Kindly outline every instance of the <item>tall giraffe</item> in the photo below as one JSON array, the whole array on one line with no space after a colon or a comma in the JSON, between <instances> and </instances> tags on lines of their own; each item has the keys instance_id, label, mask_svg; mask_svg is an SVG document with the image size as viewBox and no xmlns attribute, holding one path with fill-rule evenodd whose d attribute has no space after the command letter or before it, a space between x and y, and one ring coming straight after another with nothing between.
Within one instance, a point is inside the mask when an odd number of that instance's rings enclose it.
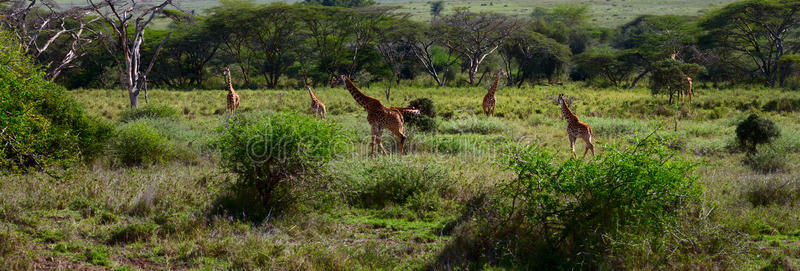
<instances>
[{"instance_id":1,"label":"tall giraffe","mask_svg":"<svg viewBox=\"0 0 800 271\"><path fill-rule=\"evenodd\" d=\"M311 113L315 116L319 115L322 119L326 117L326 107L318 98L314 93L312 89L309 85L306 85L306 88L311 98Z\"/></svg>"},{"instance_id":2,"label":"tall giraffe","mask_svg":"<svg viewBox=\"0 0 800 271\"><path fill-rule=\"evenodd\" d=\"M231 73L229 67L225 67L223 73L225 77L228 87L227 102L227 109L231 114L235 114L236 109L238 109L240 102L240 98L238 94L236 94L232 85Z\"/></svg>"},{"instance_id":3,"label":"tall giraffe","mask_svg":"<svg viewBox=\"0 0 800 271\"><path fill-rule=\"evenodd\" d=\"M575 145L577 138L582 138L586 144L586 148L583 155L584 159L590 149L594 157L594 150L591 141L593 133L591 127L587 124L579 121L579 117L571 111L563 98L563 94L558 95L558 102L561 108L562 116L568 123L567 130L570 143L570 147L574 157L576 157L575 149Z\"/></svg>"},{"instance_id":4,"label":"tall giraffe","mask_svg":"<svg viewBox=\"0 0 800 271\"><path fill-rule=\"evenodd\" d=\"M501 69L496 73L494 81L492 85L488 90L487 94L484 96L483 101L482 108L484 112L487 116L494 116L494 112L496 103L496 98L495 96L497 89L500 76L506 76L505 70Z\"/></svg>"},{"instance_id":5,"label":"tall giraffe","mask_svg":"<svg viewBox=\"0 0 800 271\"><path fill-rule=\"evenodd\" d=\"M338 84L344 84L347 89L358 104L362 106L367 112L367 120L371 127L371 132L370 157L374 154L375 145L377 144L382 153L386 154L386 151L382 144L381 138L384 127L398 137L399 141L399 150L402 155L403 148L406 137L403 132L403 123L404 125L403 113L419 114L419 109L407 107L384 107L381 102L375 98L366 95L360 91L346 75L340 75Z\"/></svg>"},{"instance_id":6,"label":"tall giraffe","mask_svg":"<svg viewBox=\"0 0 800 271\"><path fill-rule=\"evenodd\" d=\"M687 96L690 104L691 103L692 103L693 94L692 90L693 84L692 78L681 71L681 75L686 78L682 78L683 88L678 92L678 96L680 97ZM669 56L673 60L677 60L677 53L674 53Z\"/></svg>"}]
</instances>

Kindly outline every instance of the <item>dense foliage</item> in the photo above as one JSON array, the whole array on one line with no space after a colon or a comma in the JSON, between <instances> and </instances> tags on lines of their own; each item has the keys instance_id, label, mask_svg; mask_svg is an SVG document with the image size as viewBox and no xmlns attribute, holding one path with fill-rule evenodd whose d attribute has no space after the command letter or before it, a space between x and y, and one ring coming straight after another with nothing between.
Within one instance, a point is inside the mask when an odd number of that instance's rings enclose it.
<instances>
[{"instance_id":1,"label":"dense foliage","mask_svg":"<svg viewBox=\"0 0 800 271\"><path fill-rule=\"evenodd\" d=\"M342 130L332 123L322 121L307 115L292 113L267 113L263 114L253 114L243 119L230 119L225 126L220 128L221 136L217 139L216 144L221 153L221 160L223 168L237 175L237 182L242 185L257 188L266 203L269 199L272 192L277 186L293 178L300 178L302 174L316 172L323 164L341 154L347 147L347 141Z\"/></svg>"},{"instance_id":2,"label":"dense foliage","mask_svg":"<svg viewBox=\"0 0 800 271\"><path fill-rule=\"evenodd\" d=\"M0 171L28 171L32 169L46 169L50 166L57 165L65 166L78 161L82 158L89 159L102 151L104 143L112 131L109 125L86 114L81 106L67 95L62 87L47 80L43 72L31 64L29 57L23 54L16 40L6 31L0 31L0 111Z\"/></svg>"},{"instance_id":3,"label":"dense foliage","mask_svg":"<svg viewBox=\"0 0 800 271\"><path fill-rule=\"evenodd\" d=\"M148 165L161 163L166 161L171 154L176 151L174 147L167 137L159 132L146 121L142 120L138 120L123 125L118 128L115 136L110 145L111 153L115 160L116 164L125 166Z\"/></svg>"},{"instance_id":4,"label":"dense foliage","mask_svg":"<svg viewBox=\"0 0 800 271\"><path fill-rule=\"evenodd\" d=\"M475 251L464 252L490 262L503 263L512 256L517 266L535 266L544 263L565 268L569 266L592 267L606 245L604 239L626 232L649 233L660 234L664 224L672 220L679 210L698 198L700 190L693 173L694 165L690 162L676 157L677 153L667 147L668 141L653 134L647 137L633 137L628 145L611 145L590 161L575 159L560 162L547 150L535 145L522 146L513 145L502 161L506 168L515 174L515 178L500 187L500 196L492 201L477 219L478 228L476 233L468 233L460 238L475 238L479 247L463 248Z\"/></svg>"}]
</instances>

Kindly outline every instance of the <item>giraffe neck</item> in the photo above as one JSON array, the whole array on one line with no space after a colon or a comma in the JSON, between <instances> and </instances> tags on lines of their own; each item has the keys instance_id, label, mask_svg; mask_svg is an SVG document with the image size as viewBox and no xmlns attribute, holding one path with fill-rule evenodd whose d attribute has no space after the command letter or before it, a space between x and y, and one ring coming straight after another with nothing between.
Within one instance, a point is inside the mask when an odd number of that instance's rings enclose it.
<instances>
[{"instance_id":1,"label":"giraffe neck","mask_svg":"<svg viewBox=\"0 0 800 271\"><path fill-rule=\"evenodd\" d=\"M572 112L568 106L565 101L562 100L561 108L563 117L567 120L567 122L571 124L574 123L578 122L578 117Z\"/></svg>"},{"instance_id":2,"label":"giraffe neck","mask_svg":"<svg viewBox=\"0 0 800 271\"><path fill-rule=\"evenodd\" d=\"M312 100L313 101L318 101L318 99L309 86L307 89Z\"/></svg>"},{"instance_id":3,"label":"giraffe neck","mask_svg":"<svg viewBox=\"0 0 800 271\"><path fill-rule=\"evenodd\" d=\"M368 109L369 105L368 100L371 98L360 91L349 78L345 78L345 84L348 90L353 97L356 101L358 103L363 107L367 109Z\"/></svg>"},{"instance_id":4,"label":"giraffe neck","mask_svg":"<svg viewBox=\"0 0 800 271\"><path fill-rule=\"evenodd\" d=\"M230 93L235 93L232 85L232 81L230 73L227 73L226 78L226 82L228 86L229 92Z\"/></svg>"},{"instance_id":5,"label":"giraffe neck","mask_svg":"<svg viewBox=\"0 0 800 271\"><path fill-rule=\"evenodd\" d=\"M499 73L495 75L494 81L492 86L490 87L489 92L490 95L494 96L496 92L498 85L500 76Z\"/></svg>"}]
</instances>

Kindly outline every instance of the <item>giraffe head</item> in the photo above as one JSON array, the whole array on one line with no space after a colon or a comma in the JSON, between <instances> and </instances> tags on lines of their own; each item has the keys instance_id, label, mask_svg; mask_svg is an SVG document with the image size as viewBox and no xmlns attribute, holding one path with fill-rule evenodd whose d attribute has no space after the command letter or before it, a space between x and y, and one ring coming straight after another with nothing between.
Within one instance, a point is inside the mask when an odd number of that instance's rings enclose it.
<instances>
[{"instance_id":1,"label":"giraffe head","mask_svg":"<svg viewBox=\"0 0 800 271\"><path fill-rule=\"evenodd\" d=\"M505 71L503 70L505 69L501 69L497 72L497 76L500 77L506 77L507 75Z\"/></svg>"},{"instance_id":2,"label":"giraffe head","mask_svg":"<svg viewBox=\"0 0 800 271\"><path fill-rule=\"evenodd\" d=\"M226 66L223 70L223 75L225 76L229 76L230 74L230 70L228 66Z\"/></svg>"},{"instance_id":3,"label":"giraffe head","mask_svg":"<svg viewBox=\"0 0 800 271\"><path fill-rule=\"evenodd\" d=\"M559 106L560 106L564 104L563 93L561 95L560 93L557 99Z\"/></svg>"},{"instance_id":4,"label":"giraffe head","mask_svg":"<svg viewBox=\"0 0 800 271\"><path fill-rule=\"evenodd\" d=\"M347 80L347 76L343 74L340 74L340 75L332 80L331 81L331 88L341 85L345 85L345 84Z\"/></svg>"}]
</instances>

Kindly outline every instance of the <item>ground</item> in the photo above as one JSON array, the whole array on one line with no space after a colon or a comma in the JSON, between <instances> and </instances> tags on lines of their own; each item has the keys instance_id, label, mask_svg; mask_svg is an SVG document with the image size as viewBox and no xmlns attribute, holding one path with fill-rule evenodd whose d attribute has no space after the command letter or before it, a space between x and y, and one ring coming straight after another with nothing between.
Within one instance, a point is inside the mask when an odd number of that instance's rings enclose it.
<instances>
[{"instance_id":1,"label":"ground","mask_svg":"<svg viewBox=\"0 0 800 271\"><path fill-rule=\"evenodd\" d=\"M483 116L480 109L484 88L396 88L390 101L386 101L380 88L365 88L365 92L392 106L406 106L410 100L423 97L433 99L440 122L438 132L430 133L408 127L408 155L368 158L369 129L365 113L343 88L318 88L314 91L328 107L330 120L357 137L354 151L329 163L327 173L310 179L315 184L327 184L318 194L308 195L297 208L256 221L231 209L221 209L234 176L219 168L219 157L208 145L225 121L225 90L168 91L150 90L149 101L178 109L179 119L155 121L177 146L184 146L196 155L150 166L116 167L103 157L87 165L44 173L0 177L0 262L12 268L100 270L231 269L420 269L435 259L452 237L448 230L466 202L478 193L512 176L495 163L508 141L542 144L563 159L570 157L564 122L554 98L564 92L575 113L593 128L598 152L605 151L603 146L634 133L648 133L660 126L659 134L672 137L683 158L696 161L703 192L700 214L684 214L703 217L704 225L679 224L669 233L686 236L682 250L669 252L677 255L667 266L678 269L759 269L781 255L791 264L800 264L800 186L797 167L800 163L800 93L761 88L709 89L699 84L693 104L668 105L666 96L652 96L647 89L595 89L571 82L565 86L539 86L519 89L507 87L499 89L495 119ZM341 196L347 189L335 185L362 167L389 162L413 169L440 169L452 180L451 189L434 199L433 209L415 206L432 199L416 199L406 204L369 207L350 204ZM783 134L772 147L783 151L784 171L759 174L741 162L745 154L733 150L735 124L752 111L759 112L777 123ZM264 110L308 113L308 94L300 89L286 90L239 90L242 103L237 115ZM129 99L123 90L77 90L69 92L92 113L116 124ZM711 248L703 248L703 237L723 231L730 232L732 238ZM384 132L387 149L394 148L394 138ZM772 202L776 192L790 199ZM755 197L767 198L767 204L759 204ZM578 141L577 151L582 154L584 146Z\"/></svg>"}]
</instances>

